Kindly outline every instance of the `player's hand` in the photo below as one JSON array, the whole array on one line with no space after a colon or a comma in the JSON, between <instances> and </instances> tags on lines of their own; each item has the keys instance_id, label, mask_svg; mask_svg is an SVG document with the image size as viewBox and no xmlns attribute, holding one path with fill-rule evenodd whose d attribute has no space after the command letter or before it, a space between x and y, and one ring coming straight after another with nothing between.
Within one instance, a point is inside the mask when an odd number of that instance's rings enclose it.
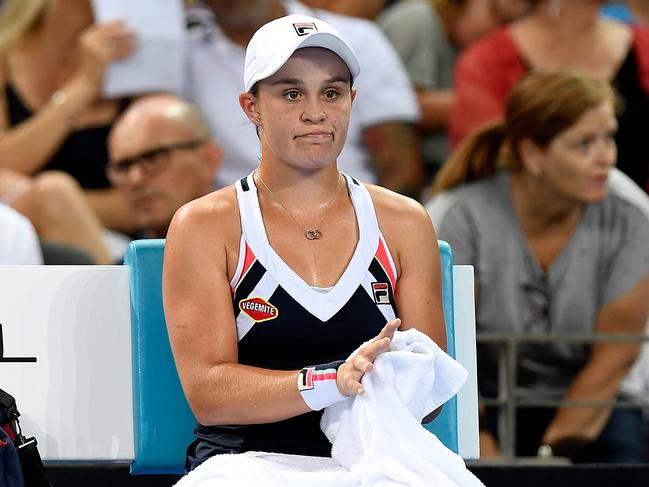
<instances>
[{"instance_id":1,"label":"player's hand","mask_svg":"<svg viewBox=\"0 0 649 487\"><path fill-rule=\"evenodd\" d=\"M375 359L382 353L389 351L391 341L395 332L401 324L401 320L397 318L388 322L377 336L372 340L360 348L355 355L339 367L337 377L337 386L341 393L346 396L362 394L364 390L361 384L361 380L364 374L370 372L373 368Z\"/></svg>"}]
</instances>

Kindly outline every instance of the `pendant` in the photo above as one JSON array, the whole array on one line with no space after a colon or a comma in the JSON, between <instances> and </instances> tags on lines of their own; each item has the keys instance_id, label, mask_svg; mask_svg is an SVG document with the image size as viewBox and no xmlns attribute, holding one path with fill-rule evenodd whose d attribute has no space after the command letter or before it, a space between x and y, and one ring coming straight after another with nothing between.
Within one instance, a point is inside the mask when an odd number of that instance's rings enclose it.
<instances>
[{"instance_id":1,"label":"pendant","mask_svg":"<svg viewBox=\"0 0 649 487\"><path fill-rule=\"evenodd\" d=\"M305 235L307 239L312 240L320 239L322 235L319 229L313 229L305 231Z\"/></svg>"}]
</instances>

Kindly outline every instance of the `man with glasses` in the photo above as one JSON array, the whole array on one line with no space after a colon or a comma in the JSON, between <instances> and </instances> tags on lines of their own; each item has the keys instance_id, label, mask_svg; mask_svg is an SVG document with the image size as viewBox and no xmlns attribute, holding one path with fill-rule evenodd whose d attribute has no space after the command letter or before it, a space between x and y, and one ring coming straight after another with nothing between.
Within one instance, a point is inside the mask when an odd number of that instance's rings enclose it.
<instances>
[{"instance_id":1,"label":"man with glasses","mask_svg":"<svg viewBox=\"0 0 649 487\"><path fill-rule=\"evenodd\" d=\"M152 95L140 99L133 103L114 125L109 136L109 148L110 162L107 169L108 176L113 185L122 190L127 198L140 231L138 235L143 238L164 238L174 213L184 204L211 191L216 172L221 160L221 149L210 138L210 130L201 113L192 105L171 95Z\"/></svg>"}]
</instances>

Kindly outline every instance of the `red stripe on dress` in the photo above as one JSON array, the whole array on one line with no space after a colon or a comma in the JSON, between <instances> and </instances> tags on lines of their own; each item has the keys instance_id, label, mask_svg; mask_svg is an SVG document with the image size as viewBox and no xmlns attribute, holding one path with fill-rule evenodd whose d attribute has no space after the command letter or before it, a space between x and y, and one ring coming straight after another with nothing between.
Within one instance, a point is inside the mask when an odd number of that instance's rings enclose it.
<instances>
[{"instance_id":1,"label":"red stripe on dress","mask_svg":"<svg viewBox=\"0 0 649 487\"><path fill-rule=\"evenodd\" d=\"M256 259L255 255L253 253L246 242L245 250L245 254L243 267L239 278L236 284L231 290L233 294L238 286L245 276L247 272Z\"/></svg>"},{"instance_id":2,"label":"red stripe on dress","mask_svg":"<svg viewBox=\"0 0 649 487\"><path fill-rule=\"evenodd\" d=\"M387 253L385 246L382 239L380 237L378 247L376 253L376 257L379 261L388 275L392 285L393 292L397 293L396 292L396 280Z\"/></svg>"},{"instance_id":3,"label":"red stripe on dress","mask_svg":"<svg viewBox=\"0 0 649 487\"><path fill-rule=\"evenodd\" d=\"M255 256L249 247L247 243L246 242L246 247L244 264L242 272L242 277L246 273L256 258Z\"/></svg>"}]
</instances>

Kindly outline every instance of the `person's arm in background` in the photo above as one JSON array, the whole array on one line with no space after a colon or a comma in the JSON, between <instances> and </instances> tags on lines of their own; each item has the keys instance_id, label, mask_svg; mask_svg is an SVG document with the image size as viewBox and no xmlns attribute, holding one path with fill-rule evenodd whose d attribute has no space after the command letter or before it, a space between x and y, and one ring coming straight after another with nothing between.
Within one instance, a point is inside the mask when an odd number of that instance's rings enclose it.
<instances>
[{"instance_id":1,"label":"person's arm in background","mask_svg":"<svg viewBox=\"0 0 649 487\"><path fill-rule=\"evenodd\" d=\"M377 23L400 57L416 91L421 117L418 127L421 131L428 132L446 131L453 97L452 84L451 64L453 56L443 25L434 7L429 2L398 2L384 10L377 19Z\"/></svg>"},{"instance_id":2,"label":"person's arm in background","mask_svg":"<svg viewBox=\"0 0 649 487\"><path fill-rule=\"evenodd\" d=\"M649 0L629 0L630 11L634 14L635 19L645 24L649 24Z\"/></svg>"},{"instance_id":3,"label":"person's arm in background","mask_svg":"<svg viewBox=\"0 0 649 487\"><path fill-rule=\"evenodd\" d=\"M91 26L82 33L79 40L81 52L80 66L77 73L57 91L50 101L30 118L14 127L10 127L6 118L7 109L6 100L0 99L0 163L0 167L16 170L24 174L32 174L38 171L56 151L73 129L76 119L80 115L98 98L105 69L110 62L127 56L134 48L134 39L132 33L126 29L123 23L117 21L105 24ZM0 79L0 83L3 87L7 80Z\"/></svg>"},{"instance_id":4,"label":"person's arm in background","mask_svg":"<svg viewBox=\"0 0 649 487\"><path fill-rule=\"evenodd\" d=\"M649 239L649 224L647 220L647 198L639 205L630 198L622 197L634 207L633 219L625 222L626 234L620 236L621 246L616 249L604 295L605 304L599 311L595 328L597 333L643 335L649 314L649 251L646 246ZM563 399L614 400L619 393L620 386L636 360L641 346L640 342L594 342L589 360L575 378ZM572 448L597 439L611 414L612 407L587 408L560 408L544 434L542 441L555 449L555 454L570 454ZM634 184L619 175L611 183L611 191L615 194L634 191L626 183ZM568 450L562 452L562 441Z\"/></svg>"},{"instance_id":5,"label":"person's arm in background","mask_svg":"<svg viewBox=\"0 0 649 487\"><path fill-rule=\"evenodd\" d=\"M360 41L353 46L357 51L361 64L361 74L356 82L357 96L352 114L363 128L362 140L368 152L380 185L392 190L419 199L423 181L423 163L418 135L415 126L419 122L420 115L415 92L399 57L387 39L375 24L359 21L358 30L354 37Z\"/></svg>"},{"instance_id":6,"label":"person's arm in background","mask_svg":"<svg viewBox=\"0 0 649 487\"><path fill-rule=\"evenodd\" d=\"M353 16L365 18L372 21L381 11L387 2L384 0L306 0L302 2L313 8L328 10L336 13Z\"/></svg>"},{"instance_id":7,"label":"person's arm in background","mask_svg":"<svg viewBox=\"0 0 649 487\"><path fill-rule=\"evenodd\" d=\"M451 138L451 146L456 147L467 134L486 123L500 118L503 113L505 100L512 86L524 74L524 67L518 65L515 54L510 52L505 53L499 52L500 44L508 45L502 42L503 30L498 30L463 50L456 64L454 74L454 96L449 121L449 131ZM503 57L510 62L503 67Z\"/></svg>"},{"instance_id":8,"label":"person's arm in background","mask_svg":"<svg viewBox=\"0 0 649 487\"><path fill-rule=\"evenodd\" d=\"M453 90L427 90L418 88L417 91L418 100L422 116L419 124L419 128L424 131L430 132L445 131L448 127L449 118L454 98L454 94Z\"/></svg>"},{"instance_id":9,"label":"person's arm in background","mask_svg":"<svg viewBox=\"0 0 649 487\"><path fill-rule=\"evenodd\" d=\"M373 165L378 177L379 182L382 186L404 195L419 199L421 193L423 176L422 159L418 135L413 125L401 122L386 122L367 127L363 132L363 141L370 154Z\"/></svg>"},{"instance_id":10,"label":"person's arm in background","mask_svg":"<svg viewBox=\"0 0 649 487\"><path fill-rule=\"evenodd\" d=\"M614 400L618 395L621 382L628 373L637 358L641 345L637 342L594 342L588 362L578 374L564 397L565 400ZM556 454L570 456L573 448L597 439L606 424L613 407L564 407L560 408L543 436L542 443L550 445ZM607 304L600 310L596 327L597 333L643 335L649 309L649 275L625 295Z\"/></svg>"}]
</instances>

